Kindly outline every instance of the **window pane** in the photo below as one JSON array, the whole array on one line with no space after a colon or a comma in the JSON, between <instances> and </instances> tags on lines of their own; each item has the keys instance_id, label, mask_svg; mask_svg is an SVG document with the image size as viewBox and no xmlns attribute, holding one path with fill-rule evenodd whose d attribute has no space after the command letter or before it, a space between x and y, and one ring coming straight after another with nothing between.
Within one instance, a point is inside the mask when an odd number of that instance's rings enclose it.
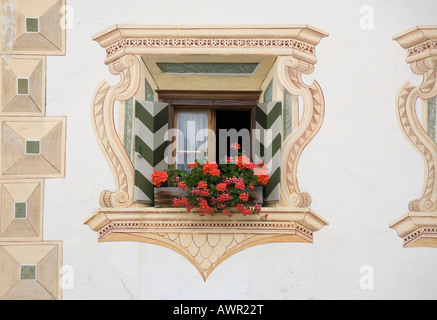
<instances>
[{"instance_id":1,"label":"window pane","mask_svg":"<svg viewBox=\"0 0 437 320\"><path fill-rule=\"evenodd\" d=\"M206 158L207 146L207 136L206 131L208 128L208 112L178 112L177 117L177 125L180 132L177 143L177 151L178 155L177 157L178 169L183 169L187 170L187 164L197 159L202 159Z\"/></svg>"}]
</instances>

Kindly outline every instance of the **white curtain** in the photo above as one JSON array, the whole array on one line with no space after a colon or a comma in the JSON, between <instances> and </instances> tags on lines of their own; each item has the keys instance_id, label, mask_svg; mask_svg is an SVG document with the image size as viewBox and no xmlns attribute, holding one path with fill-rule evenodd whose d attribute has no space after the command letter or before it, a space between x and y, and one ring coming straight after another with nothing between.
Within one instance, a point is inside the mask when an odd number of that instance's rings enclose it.
<instances>
[{"instance_id":1,"label":"white curtain","mask_svg":"<svg viewBox=\"0 0 437 320\"><path fill-rule=\"evenodd\" d=\"M177 128L179 131L177 142L177 167L181 170L188 170L188 163L195 161L197 159L202 159L206 158L207 146L207 136L206 131L208 128L208 112L178 112L177 117Z\"/></svg>"}]
</instances>

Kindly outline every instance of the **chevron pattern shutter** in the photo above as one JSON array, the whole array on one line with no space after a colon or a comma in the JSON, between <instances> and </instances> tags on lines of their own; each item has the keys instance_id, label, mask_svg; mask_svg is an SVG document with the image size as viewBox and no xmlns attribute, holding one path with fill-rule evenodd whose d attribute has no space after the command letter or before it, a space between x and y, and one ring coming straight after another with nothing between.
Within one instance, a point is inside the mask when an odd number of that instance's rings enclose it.
<instances>
[{"instance_id":1,"label":"chevron pattern shutter","mask_svg":"<svg viewBox=\"0 0 437 320\"><path fill-rule=\"evenodd\" d=\"M264 202L268 203L277 202L280 200L280 177L281 173L280 169L281 161L281 144L282 140L281 136L282 128L282 101L271 101L273 102L261 103L256 106L256 127L258 133L255 138L257 140L255 150L255 154L256 158L263 160L268 167L270 179L268 183L264 188Z\"/></svg>"},{"instance_id":2,"label":"chevron pattern shutter","mask_svg":"<svg viewBox=\"0 0 437 320\"><path fill-rule=\"evenodd\" d=\"M168 128L168 106L166 103L147 101L136 101L135 106L135 131L134 146L135 154L134 158L135 176L134 183L135 187L134 194L134 201L148 203L152 203L154 199L154 187L152 183L151 175L157 170L161 171L166 170L168 166L165 160L165 153L168 143L164 138Z\"/></svg>"}]
</instances>

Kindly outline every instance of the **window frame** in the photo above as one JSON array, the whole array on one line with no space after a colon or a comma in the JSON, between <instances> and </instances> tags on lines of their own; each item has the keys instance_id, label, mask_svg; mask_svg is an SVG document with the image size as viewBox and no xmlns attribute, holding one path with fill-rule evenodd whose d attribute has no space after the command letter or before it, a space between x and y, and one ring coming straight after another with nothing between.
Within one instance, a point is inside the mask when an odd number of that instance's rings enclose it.
<instances>
[{"instance_id":1,"label":"window frame","mask_svg":"<svg viewBox=\"0 0 437 320\"><path fill-rule=\"evenodd\" d=\"M190 111L197 112L206 111L210 112L209 127L216 132L215 119L215 111L220 110L251 111L250 128L251 137L256 124L256 106L259 104L262 91L219 91L197 90L156 90L160 102L168 103L169 121L169 129L177 128L177 113L183 111ZM216 145L215 140L208 137L208 149L208 161L215 162L216 156ZM176 156L176 147L173 151L173 156ZM252 150L252 138L250 142ZM169 144L175 142L173 139Z\"/></svg>"}]
</instances>

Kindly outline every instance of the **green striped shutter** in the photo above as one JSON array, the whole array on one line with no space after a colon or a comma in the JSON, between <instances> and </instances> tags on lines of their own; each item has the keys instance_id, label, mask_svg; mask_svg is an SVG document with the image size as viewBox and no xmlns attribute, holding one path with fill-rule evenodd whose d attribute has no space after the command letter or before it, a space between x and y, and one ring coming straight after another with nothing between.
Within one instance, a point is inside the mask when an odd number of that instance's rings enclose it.
<instances>
[{"instance_id":1,"label":"green striped shutter","mask_svg":"<svg viewBox=\"0 0 437 320\"><path fill-rule=\"evenodd\" d=\"M154 171L162 171L168 168L165 158L165 153L168 143L165 139L165 135L168 130L168 106L166 103L147 101L136 101L135 106L135 135L134 142L135 154L134 158L135 176L134 183L135 187L134 192L134 201L148 203L152 203L154 199L154 188L151 176Z\"/></svg>"},{"instance_id":2,"label":"green striped shutter","mask_svg":"<svg viewBox=\"0 0 437 320\"><path fill-rule=\"evenodd\" d=\"M277 202L280 200L280 177L281 173L280 169L281 161L281 144L282 140L281 136L282 126L282 101L271 101L273 102L259 103L256 108L256 124L255 145L255 160L259 159L265 162L269 171L270 181L264 188L264 202L268 203Z\"/></svg>"}]
</instances>

